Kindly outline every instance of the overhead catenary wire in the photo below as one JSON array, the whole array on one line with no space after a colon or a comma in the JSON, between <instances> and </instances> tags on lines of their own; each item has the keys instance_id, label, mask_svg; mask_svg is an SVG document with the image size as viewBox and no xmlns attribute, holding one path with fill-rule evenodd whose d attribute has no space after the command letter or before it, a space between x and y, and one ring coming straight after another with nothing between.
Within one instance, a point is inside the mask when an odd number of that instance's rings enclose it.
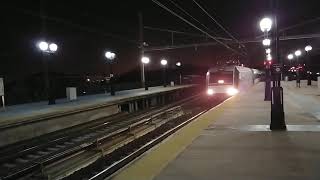
<instances>
[{"instance_id":1,"label":"overhead catenary wire","mask_svg":"<svg viewBox=\"0 0 320 180\"><path fill-rule=\"evenodd\" d=\"M166 46L156 47L146 48L145 51L158 51L174 49L188 48L196 46L211 46L218 45L218 43L216 42L198 42L200 43L185 44L170 46ZM320 34L302 34L302 35L284 36L280 36L279 39L281 41L287 41L305 39L309 39L320 38ZM253 43L261 43L261 40L253 39L245 39L239 41L244 44ZM228 44L232 44L237 43L233 41L229 41L231 42L225 42Z\"/></svg>"},{"instance_id":2,"label":"overhead catenary wire","mask_svg":"<svg viewBox=\"0 0 320 180\"><path fill-rule=\"evenodd\" d=\"M233 39L242 47L244 47L244 45L239 42L239 40L234 37L227 29L223 27L224 26L220 24L215 18L211 16L209 12L204 9L196 0L193 0L194 3L211 19L225 32Z\"/></svg>"},{"instance_id":3,"label":"overhead catenary wire","mask_svg":"<svg viewBox=\"0 0 320 180\"><path fill-rule=\"evenodd\" d=\"M208 36L204 34L200 34L192 33L181 31L169 29L160 28L147 26L144 26L144 29L151 30L166 32L174 33L179 34L188 35L186 36L202 37L208 37ZM222 37L215 37L218 39L225 40L229 41L233 39Z\"/></svg>"},{"instance_id":4,"label":"overhead catenary wire","mask_svg":"<svg viewBox=\"0 0 320 180\"><path fill-rule=\"evenodd\" d=\"M218 35L217 33L213 31L208 27L202 23L188 12L172 0L167 0L170 2L176 7L179 9L192 19L198 23L208 31L209 31L215 35L215 36L219 36Z\"/></svg>"},{"instance_id":5,"label":"overhead catenary wire","mask_svg":"<svg viewBox=\"0 0 320 180\"><path fill-rule=\"evenodd\" d=\"M151 0L160 7L171 13L173 15L177 17L183 21L196 29L205 34L209 37L213 39L220 44L226 48L234 52L243 56L245 56L245 55L232 48L223 42L213 36L197 26L192 23L176 13L158 1L156 0Z\"/></svg>"}]
</instances>

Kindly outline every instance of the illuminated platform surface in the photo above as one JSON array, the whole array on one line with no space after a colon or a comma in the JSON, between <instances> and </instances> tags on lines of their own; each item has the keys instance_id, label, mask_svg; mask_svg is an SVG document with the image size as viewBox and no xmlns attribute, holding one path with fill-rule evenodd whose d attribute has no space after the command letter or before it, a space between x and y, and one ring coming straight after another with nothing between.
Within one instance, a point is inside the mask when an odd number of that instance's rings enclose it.
<instances>
[{"instance_id":1,"label":"illuminated platform surface","mask_svg":"<svg viewBox=\"0 0 320 180\"><path fill-rule=\"evenodd\" d=\"M288 130L273 132L269 131L270 117L270 102L264 102L264 83L259 83L245 93L236 96L228 100L221 105L209 111L158 146L117 174L113 179L121 179L144 180L148 179L163 180L189 180L194 179L209 180L213 179L230 180L255 180L286 179L290 180L305 179L320 179L320 90L313 86L308 88L303 80L300 90L295 87L295 82L283 82L286 120Z\"/></svg>"},{"instance_id":2,"label":"illuminated platform surface","mask_svg":"<svg viewBox=\"0 0 320 180\"><path fill-rule=\"evenodd\" d=\"M46 101L35 103L23 104L19 105L7 106L5 111L2 109L0 109L0 126L4 126L13 123L26 121L35 119L36 118L45 118L45 117L68 112L76 110L81 110L89 108L92 108L103 105L109 105L116 104L123 101L128 101L143 97L171 91L186 88L193 86L194 85L184 85L182 86L175 86L171 87L169 86L165 88L161 86L155 87L150 87L148 91L145 91L144 88L128 90L120 91L116 92L116 96L112 96L109 94L99 94L95 95L79 96L76 101L67 101L67 99L57 99L55 105L47 105Z\"/></svg>"}]
</instances>

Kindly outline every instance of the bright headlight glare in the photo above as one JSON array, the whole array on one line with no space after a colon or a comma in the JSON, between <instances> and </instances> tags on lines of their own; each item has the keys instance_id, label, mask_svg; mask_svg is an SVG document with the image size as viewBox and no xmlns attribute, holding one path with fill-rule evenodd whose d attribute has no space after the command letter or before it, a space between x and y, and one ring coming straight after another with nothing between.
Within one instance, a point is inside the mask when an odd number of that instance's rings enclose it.
<instances>
[{"instance_id":1,"label":"bright headlight glare","mask_svg":"<svg viewBox=\"0 0 320 180\"><path fill-rule=\"evenodd\" d=\"M238 93L239 91L235 88L228 88L227 90L227 94L231 96L232 96Z\"/></svg>"},{"instance_id":2,"label":"bright headlight glare","mask_svg":"<svg viewBox=\"0 0 320 180\"><path fill-rule=\"evenodd\" d=\"M214 93L213 89L208 89L207 92L208 95L213 95Z\"/></svg>"}]
</instances>

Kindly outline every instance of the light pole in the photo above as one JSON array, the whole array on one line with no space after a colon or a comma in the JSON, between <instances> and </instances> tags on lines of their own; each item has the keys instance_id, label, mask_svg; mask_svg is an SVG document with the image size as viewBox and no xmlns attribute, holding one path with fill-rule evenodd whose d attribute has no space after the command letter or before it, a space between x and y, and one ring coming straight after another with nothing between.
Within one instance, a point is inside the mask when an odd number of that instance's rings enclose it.
<instances>
[{"instance_id":1,"label":"light pole","mask_svg":"<svg viewBox=\"0 0 320 180\"><path fill-rule=\"evenodd\" d=\"M142 71L143 75L144 83L145 90L148 90L148 85L147 80L145 74L146 70L146 66L150 61L151 60L147 57L143 57L141 58L142 66Z\"/></svg>"},{"instance_id":2,"label":"light pole","mask_svg":"<svg viewBox=\"0 0 320 180\"><path fill-rule=\"evenodd\" d=\"M308 80L307 85L310 86L311 86L311 73L310 62L309 51L313 50L312 49L312 46L311 45L307 45L305 48L307 61L306 64L307 64L307 68L309 72L307 75Z\"/></svg>"},{"instance_id":3,"label":"light pole","mask_svg":"<svg viewBox=\"0 0 320 180\"><path fill-rule=\"evenodd\" d=\"M112 96L116 95L115 94L115 91L113 83L114 83L113 80L114 82L114 77L113 73L112 64L114 63L113 59L114 60L116 56L115 53L108 51L105 53L105 57L106 57L108 61L106 62L109 64L110 78L109 82L110 86L110 91Z\"/></svg>"},{"instance_id":4,"label":"light pole","mask_svg":"<svg viewBox=\"0 0 320 180\"><path fill-rule=\"evenodd\" d=\"M296 73L296 77L297 87L301 88L300 87L300 70L299 61L299 57L300 57L302 53L301 50L296 50L295 53L294 53L297 59L297 64Z\"/></svg>"},{"instance_id":5,"label":"light pole","mask_svg":"<svg viewBox=\"0 0 320 180\"><path fill-rule=\"evenodd\" d=\"M163 86L166 87L167 85L166 69L167 65L167 60L166 59L162 59L160 62L163 67Z\"/></svg>"},{"instance_id":6,"label":"light pole","mask_svg":"<svg viewBox=\"0 0 320 180\"><path fill-rule=\"evenodd\" d=\"M179 85L182 85L182 79L181 66L182 66L181 62L177 62L176 65L178 67L179 75Z\"/></svg>"},{"instance_id":7,"label":"light pole","mask_svg":"<svg viewBox=\"0 0 320 180\"><path fill-rule=\"evenodd\" d=\"M270 46L271 42L269 38L268 40L268 33L271 29L272 25L272 21L270 18L266 17L260 21L260 28L261 30L264 34L265 38L262 42L264 46ZM271 99L271 84L270 63L265 63L265 72L266 76L265 77L265 96L264 100L266 101L270 101ZM269 47L267 50L266 48L266 53L269 54L271 53L271 49Z\"/></svg>"},{"instance_id":8,"label":"light pole","mask_svg":"<svg viewBox=\"0 0 320 180\"><path fill-rule=\"evenodd\" d=\"M50 59L49 56L57 51L58 47L57 44L44 41L42 41L38 43L37 46L41 51L43 56L42 55L42 60L43 60L45 75L44 73L45 79L45 85L46 93L48 101L48 105L56 104L55 103L55 95L54 88L51 84L50 82L49 63ZM49 86L51 85L52 87Z\"/></svg>"},{"instance_id":9,"label":"light pole","mask_svg":"<svg viewBox=\"0 0 320 180\"><path fill-rule=\"evenodd\" d=\"M293 54L288 54L287 58L289 61L290 69L292 65L292 61L294 57Z\"/></svg>"}]
</instances>

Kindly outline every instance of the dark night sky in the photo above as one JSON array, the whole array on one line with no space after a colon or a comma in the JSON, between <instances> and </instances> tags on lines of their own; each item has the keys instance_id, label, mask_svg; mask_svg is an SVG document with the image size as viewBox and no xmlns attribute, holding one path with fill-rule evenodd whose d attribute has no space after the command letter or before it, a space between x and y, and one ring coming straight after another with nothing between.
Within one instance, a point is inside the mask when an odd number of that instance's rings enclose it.
<instances>
[{"instance_id":1,"label":"dark night sky","mask_svg":"<svg viewBox=\"0 0 320 180\"><path fill-rule=\"evenodd\" d=\"M138 38L138 12L142 12L144 17L144 25L148 26L171 29L195 33L199 32L159 7L150 0L128 1L69 1L47 1L44 10L49 19L46 20L46 38L56 42L59 46L58 52L52 60L52 66L57 72L84 74L88 73L93 74L105 72L105 67L104 51L109 49L117 52L117 62L115 66L116 72L121 73L132 70L138 66L138 50L136 42ZM31 73L42 71L41 57L34 44L45 37L40 33L43 28L40 16L41 1L1 1L0 13L1 17L1 32L0 36L2 41L0 48L0 74L11 77L15 77L22 74L27 75ZM270 14L270 0L243 0L239 1L231 0L216 1L212 0L198 0L204 7L236 37L240 39L252 39L261 34L258 25L259 19L265 15ZM214 63L218 59L228 57L231 52L220 46L210 46L206 47L200 47L196 50L192 48L148 53L151 57L153 62L152 67L158 69L159 57L165 57L172 61L180 60L185 64L190 64L200 66L207 66ZM279 6L280 28L303 22L320 16L320 12L314 8L319 7L320 3L316 0L279 0ZM173 0L222 37L228 37L218 27L190 1ZM145 41L151 46L171 44L170 33L158 32L145 30ZM247 44L251 62L258 64L262 63L264 51L261 44ZM320 32L319 21L287 32L284 35L294 35ZM320 46L319 39L304 41L293 41L282 43L286 46L282 51L286 53L295 48L311 43ZM177 44L205 41L205 38L193 38L182 36L175 36ZM159 0L173 9L168 0Z\"/></svg>"}]
</instances>

